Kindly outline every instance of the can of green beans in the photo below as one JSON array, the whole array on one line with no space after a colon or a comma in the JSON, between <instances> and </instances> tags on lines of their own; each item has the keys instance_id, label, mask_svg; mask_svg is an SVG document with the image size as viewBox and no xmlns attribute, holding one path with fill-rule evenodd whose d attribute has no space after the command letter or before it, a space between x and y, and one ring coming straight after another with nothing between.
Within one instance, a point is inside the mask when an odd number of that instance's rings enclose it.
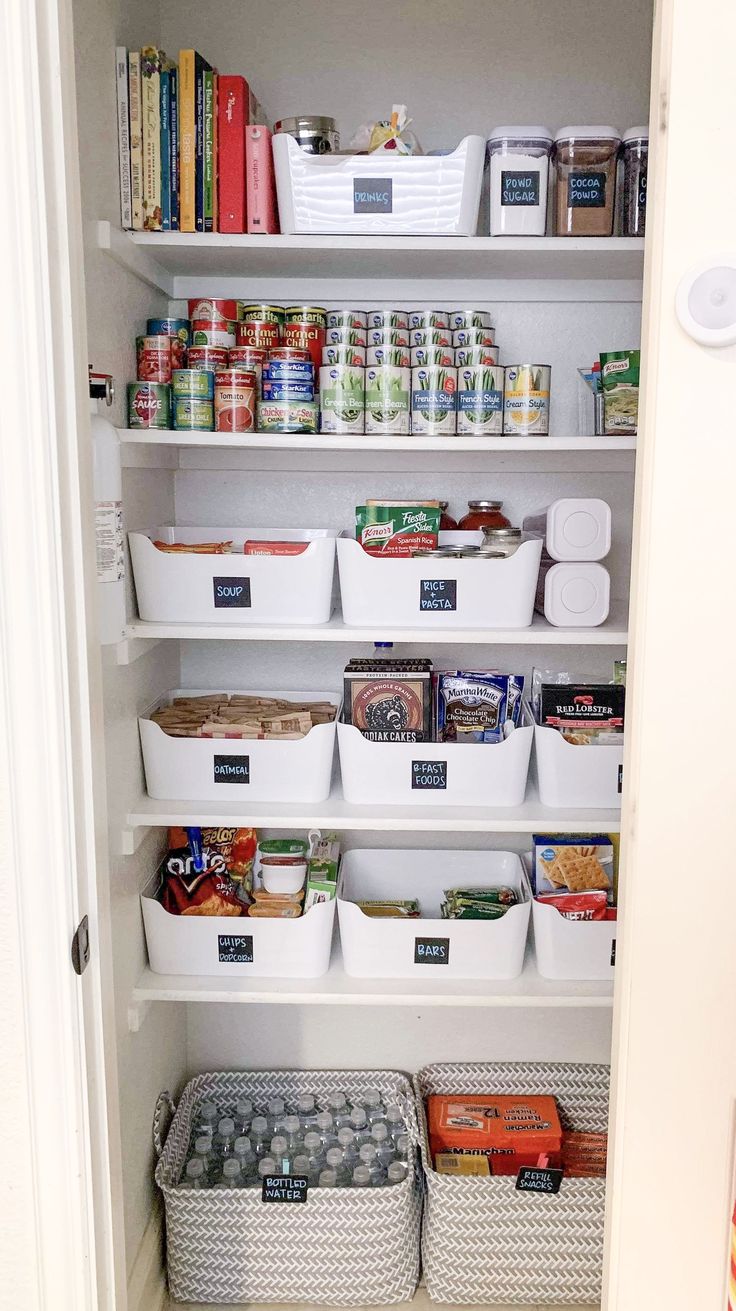
<instances>
[{"instance_id":1,"label":"can of green beans","mask_svg":"<svg viewBox=\"0 0 736 1311\"><path fill-rule=\"evenodd\" d=\"M435 435L456 434L456 413L458 374L456 367L422 365L411 369L411 434Z\"/></svg>"},{"instance_id":2,"label":"can of green beans","mask_svg":"<svg viewBox=\"0 0 736 1311\"><path fill-rule=\"evenodd\" d=\"M457 430L458 434L484 435L501 433L503 425L503 404L504 370L496 366L469 365L458 367L457 420Z\"/></svg>"}]
</instances>

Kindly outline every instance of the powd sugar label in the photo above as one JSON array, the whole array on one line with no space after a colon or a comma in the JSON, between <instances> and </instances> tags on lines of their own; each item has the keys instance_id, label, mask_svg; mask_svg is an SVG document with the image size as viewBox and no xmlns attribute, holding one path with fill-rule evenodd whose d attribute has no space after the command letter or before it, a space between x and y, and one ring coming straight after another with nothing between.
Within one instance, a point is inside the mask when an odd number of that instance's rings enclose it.
<instances>
[{"instance_id":1,"label":"powd sugar label","mask_svg":"<svg viewBox=\"0 0 736 1311\"><path fill-rule=\"evenodd\" d=\"M539 204L540 174L538 170L523 171L513 170L501 170L501 206L535 206Z\"/></svg>"}]
</instances>

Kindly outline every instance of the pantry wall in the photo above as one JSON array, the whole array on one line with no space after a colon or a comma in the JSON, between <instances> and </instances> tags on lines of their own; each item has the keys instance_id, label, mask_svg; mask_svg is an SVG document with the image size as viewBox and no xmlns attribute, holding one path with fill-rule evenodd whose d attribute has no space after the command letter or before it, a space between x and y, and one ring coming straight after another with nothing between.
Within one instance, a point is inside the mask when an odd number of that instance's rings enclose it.
<instances>
[{"instance_id":1,"label":"pantry wall","mask_svg":"<svg viewBox=\"0 0 736 1311\"><path fill-rule=\"evenodd\" d=\"M530 118L555 128L566 122L647 122L652 9L640 0L519 2L471 0L454 9L432 0L395 5L317 0L301 5L221 0L203 6L190 0L74 0L83 210L87 225L86 262L89 359L96 370L114 374L118 392L111 420L122 428L125 382L135 376L133 344L147 317L165 314L182 302L121 267L96 246L96 220L119 226L113 55L115 45L196 46L220 69L246 72L271 118L303 110L334 114L347 141L358 124L401 97L425 146L451 146L467 133ZM144 1311L142 1266L156 1255L151 1219L158 1210L149 1133L155 1095L165 1086L176 1094L190 1074L228 1068L383 1066L412 1071L433 1060L522 1059L608 1061L611 1037L609 1006L517 1007L264 1005L163 1001L131 1007L131 996L147 961L138 900L164 846L165 829L130 829L126 816L144 794L136 715L170 688L338 690L347 657L368 652L381 633L366 632L366 643L187 641L152 642L135 661L110 649L105 656L105 710L115 988L114 1017L120 1074L119 1121L123 1167L119 1188L131 1311ZM125 527L128 531L168 524L350 527L354 507L368 495L442 495L458 511L472 495L498 494L515 522L559 495L600 495L613 507L614 542L610 559L616 628L626 630L633 485L633 452L454 453L449 439L447 452L407 453L222 451L128 444L123 447ZM228 294L287 303L301 298L319 304L446 306L456 302L492 307L506 360L517 351L552 364L552 436L578 434L577 369L605 350L638 345L641 302L640 277L545 278L438 277L430 259L418 277L407 277L400 258L368 278L358 258L342 277L318 276L306 253L296 276L250 274L245 253L235 276L201 275L195 261L178 269L177 295ZM606 677L625 644L461 646L426 640L405 649L447 664L484 662L530 674L532 664ZM385 832L342 830L343 846L529 849L528 832Z\"/></svg>"}]
</instances>

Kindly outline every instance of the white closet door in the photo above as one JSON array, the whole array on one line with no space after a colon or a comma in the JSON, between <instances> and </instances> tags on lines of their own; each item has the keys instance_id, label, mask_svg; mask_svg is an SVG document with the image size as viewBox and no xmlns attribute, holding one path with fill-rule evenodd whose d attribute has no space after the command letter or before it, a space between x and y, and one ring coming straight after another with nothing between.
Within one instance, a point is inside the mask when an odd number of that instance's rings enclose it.
<instances>
[{"instance_id":1,"label":"white closet door","mask_svg":"<svg viewBox=\"0 0 736 1311\"><path fill-rule=\"evenodd\" d=\"M736 9L731 0L659 0L655 34L651 118L653 148L645 277L644 400L638 456L627 718L626 799L623 817L624 919L618 945L615 1023L615 1141L609 1190L608 1311L721 1311L726 1304L729 1222L732 1200L736 1069L736 882L733 863L734 783L734 509L736 482L736 348L706 349L685 333L676 318L675 300L679 282L699 260L718 262L725 251L736 261L735 83ZM710 305L723 312L718 294Z\"/></svg>"}]
</instances>

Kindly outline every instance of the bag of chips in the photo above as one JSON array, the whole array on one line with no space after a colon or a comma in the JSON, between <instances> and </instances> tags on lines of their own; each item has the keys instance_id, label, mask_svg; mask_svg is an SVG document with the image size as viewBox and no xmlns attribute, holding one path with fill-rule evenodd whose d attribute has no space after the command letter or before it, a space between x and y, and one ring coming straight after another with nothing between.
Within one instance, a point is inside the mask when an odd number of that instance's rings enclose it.
<instances>
[{"instance_id":1,"label":"bag of chips","mask_svg":"<svg viewBox=\"0 0 736 1311\"><path fill-rule=\"evenodd\" d=\"M169 851L161 869L161 903L167 911L174 914L236 916L247 914L252 888L252 874L257 842L256 830L241 828L191 828L170 828L169 833Z\"/></svg>"}]
</instances>

